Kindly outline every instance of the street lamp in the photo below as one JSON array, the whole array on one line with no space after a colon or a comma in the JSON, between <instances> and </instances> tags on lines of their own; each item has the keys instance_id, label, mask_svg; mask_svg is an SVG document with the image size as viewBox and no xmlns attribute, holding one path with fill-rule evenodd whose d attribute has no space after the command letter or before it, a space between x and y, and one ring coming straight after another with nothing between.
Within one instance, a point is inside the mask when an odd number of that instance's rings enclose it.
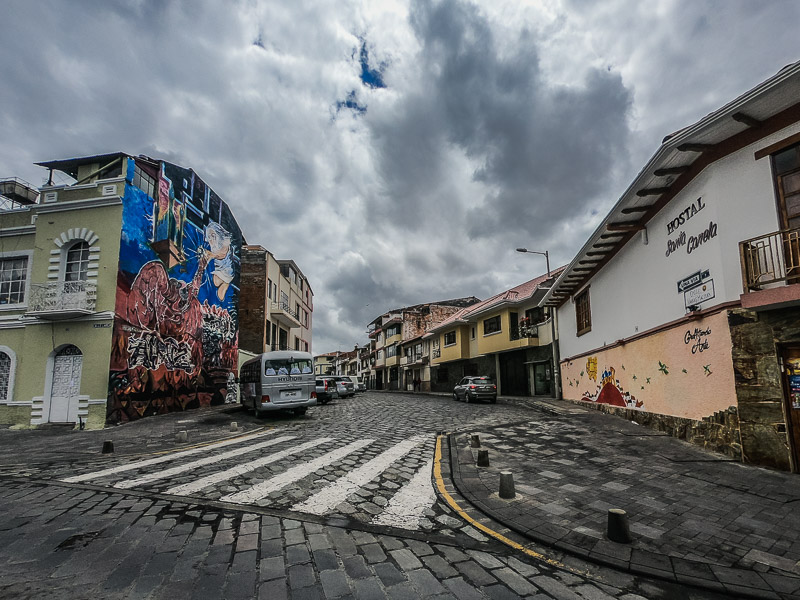
<instances>
[{"instance_id":1,"label":"street lamp","mask_svg":"<svg viewBox=\"0 0 800 600\"><path fill-rule=\"evenodd\" d=\"M526 253L537 254L545 256L546 260L547 267L547 271L548 279L550 276L550 270L549 255L548 251L541 252L537 251L531 251L526 248L516 248L516 251L520 253Z\"/></svg>"},{"instance_id":2,"label":"street lamp","mask_svg":"<svg viewBox=\"0 0 800 600\"><path fill-rule=\"evenodd\" d=\"M553 362L553 376L555 388L555 398L560 399L562 395L561 389L560 370L560 363L559 348L556 339L556 323L557 311L551 311L550 317L552 354ZM537 254L545 256L547 265L547 274L549 279L551 275L548 251L541 252L537 251L531 251L524 247L515 249L520 253L526 253Z\"/></svg>"}]
</instances>

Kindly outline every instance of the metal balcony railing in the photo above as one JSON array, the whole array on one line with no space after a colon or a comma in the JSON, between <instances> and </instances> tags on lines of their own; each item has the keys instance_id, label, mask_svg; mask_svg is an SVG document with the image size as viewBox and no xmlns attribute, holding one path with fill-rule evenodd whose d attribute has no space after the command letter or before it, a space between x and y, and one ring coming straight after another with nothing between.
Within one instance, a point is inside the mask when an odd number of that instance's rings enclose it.
<instances>
[{"instance_id":1,"label":"metal balcony railing","mask_svg":"<svg viewBox=\"0 0 800 600\"><path fill-rule=\"evenodd\" d=\"M534 339L539 337L538 324L522 324L518 325L512 325L509 332L510 340L517 340L529 338L533 338Z\"/></svg>"},{"instance_id":2,"label":"metal balcony railing","mask_svg":"<svg viewBox=\"0 0 800 600\"><path fill-rule=\"evenodd\" d=\"M87 281L67 281L65 282L53 282L38 284L31 284L31 294L28 308L28 312L45 313L90 313L95 311L96 301L96 283Z\"/></svg>"},{"instance_id":3,"label":"metal balcony railing","mask_svg":"<svg viewBox=\"0 0 800 600\"><path fill-rule=\"evenodd\" d=\"M441 356L441 350L437 348L433 350L433 358L440 358Z\"/></svg>"},{"instance_id":4,"label":"metal balcony railing","mask_svg":"<svg viewBox=\"0 0 800 600\"><path fill-rule=\"evenodd\" d=\"M745 293L762 289L765 285L786 281L790 283L800 283L800 228L792 228L779 231L746 240L739 243L743 285Z\"/></svg>"}]
</instances>

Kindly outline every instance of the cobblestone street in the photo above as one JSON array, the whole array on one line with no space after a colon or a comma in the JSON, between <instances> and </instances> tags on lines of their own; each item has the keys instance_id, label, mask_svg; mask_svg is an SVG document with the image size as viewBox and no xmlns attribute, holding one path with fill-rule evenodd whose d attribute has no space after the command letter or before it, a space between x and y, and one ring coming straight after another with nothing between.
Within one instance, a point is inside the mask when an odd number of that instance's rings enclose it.
<instances>
[{"instance_id":1,"label":"cobblestone street","mask_svg":"<svg viewBox=\"0 0 800 600\"><path fill-rule=\"evenodd\" d=\"M543 414L525 406L458 403L438 396L368 393L313 409L303 418L276 416L258 420L233 406L155 418L99 432L0 431L0 443L17 445L20 462L5 458L2 465L0 598L421 598L562 598L566 599L723 598L712 592L632 575L558 554L558 561L548 560L548 549L534 545L478 515L469 523L438 497L431 476L438 431L470 427L485 428L540 419ZM499 541L486 531L496 530L520 545L515 548ZM100 455L103 439L113 440L118 453ZM189 442L177 444L174 433L186 429ZM237 432L230 432L230 421L237 421Z\"/></svg>"}]
</instances>

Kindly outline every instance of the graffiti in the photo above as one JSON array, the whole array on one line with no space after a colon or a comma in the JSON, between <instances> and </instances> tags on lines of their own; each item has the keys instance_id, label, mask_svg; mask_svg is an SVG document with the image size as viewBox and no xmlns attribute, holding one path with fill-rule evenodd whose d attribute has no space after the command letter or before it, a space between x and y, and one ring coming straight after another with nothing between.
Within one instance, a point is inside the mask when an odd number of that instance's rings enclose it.
<instances>
[{"instance_id":1,"label":"graffiti","mask_svg":"<svg viewBox=\"0 0 800 600\"><path fill-rule=\"evenodd\" d=\"M138 158L129 160L123 204L122 230L117 287L107 418L108 422L121 422L155 414L223 403L230 397L229 380L235 373L238 349L239 250L242 243L241 231L227 206L193 171L161 161ZM158 182L154 198L132 184L135 169L139 169Z\"/></svg>"},{"instance_id":2,"label":"graffiti","mask_svg":"<svg viewBox=\"0 0 800 600\"><path fill-rule=\"evenodd\" d=\"M638 399L628 391L624 390L616 376L616 372L614 367L606 367L601 375L600 383L594 392L585 391L582 395L582 400L599 404L606 404L619 407L627 408L644 409L644 405L643 401Z\"/></svg>"},{"instance_id":3,"label":"graffiti","mask_svg":"<svg viewBox=\"0 0 800 600\"><path fill-rule=\"evenodd\" d=\"M194 370L194 365L191 360L191 349L187 343L178 341L172 338L162 339L157 335L152 333L145 333L141 335L132 335L128 342L128 350L129 356L128 361L129 369L140 366L150 370L155 370L162 364L169 370L180 369L186 371Z\"/></svg>"},{"instance_id":4,"label":"graffiti","mask_svg":"<svg viewBox=\"0 0 800 600\"><path fill-rule=\"evenodd\" d=\"M693 330L687 330L684 336L684 344L687 345L692 344L691 350L692 354L701 353L706 350L708 350L710 346L708 338L711 334L711 328L709 327L705 329L696 328Z\"/></svg>"},{"instance_id":5,"label":"graffiti","mask_svg":"<svg viewBox=\"0 0 800 600\"><path fill-rule=\"evenodd\" d=\"M597 359L598 358L594 357L587 358L586 370L588 377L594 381L596 381L597 377Z\"/></svg>"},{"instance_id":6,"label":"graffiti","mask_svg":"<svg viewBox=\"0 0 800 600\"><path fill-rule=\"evenodd\" d=\"M659 371L666 375L668 375L669 374L668 367L664 362L659 361Z\"/></svg>"}]
</instances>

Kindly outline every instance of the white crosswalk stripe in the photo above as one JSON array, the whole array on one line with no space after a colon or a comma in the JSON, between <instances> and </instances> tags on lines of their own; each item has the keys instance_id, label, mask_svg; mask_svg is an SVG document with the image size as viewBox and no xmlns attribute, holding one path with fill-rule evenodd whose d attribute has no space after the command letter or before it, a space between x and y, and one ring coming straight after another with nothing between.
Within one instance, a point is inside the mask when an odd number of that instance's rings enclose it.
<instances>
[{"instance_id":1,"label":"white crosswalk stripe","mask_svg":"<svg viewBox=\"0 0 800 600\"><path fill-rule=\"evenodd\" d=\"M425 510L431 507L437 501L431 478L433 466L432 457L421 469L417 471L410 481L396 492L392 497L383 512L375 516L372 521L373 524L397 527L407 529L416 529Z\"/></svg>"},{"instance_id":2,"label":"white crosswalk stripe","mask_svg":"<svg viewBox=\"0 0 800 600\"><path fill-rule=\"evenodd\" d=\"M393 463L425 440L425 436L416 436L395 445L341 478L331 483L321 490L304 501L293 506L291 510L307 513L321 515L331 511L351 494L375 478Z\"/></svg>"},{"instance_id":3,"label":"white crosswalk stripe","mask_svg":"<svg viewBox=\"0 0 800 600\"><path fill-rule=\"evenodd\" d=\"M281 443L295 439L295 436L283 436L258 443L239 448L223 453L211 456L195 461L145 475L136 479L120 481L114 485L115 488L126 489L138 486L158 480L167 478L188 471L240 456L245 453L249 453Z\"/></svg>"},{"instance_id":4,"label":"white crosswalk stripe","mask_svg":"<svg viewBox=\"0 0 800 600\"><path fill-rule=\"evenodd\" d=\"M145 467L175 460L194 455L208 452L211 450L245 442L254 439L275 433L274 430L239 437L212 444L202 446L153 458L117 466L99 471L68 477L60 480L64 482L75 483L104 477L132 470L138 470Z\"/></svg>"},{"instance_id":5,"label":"white crosswalk stripe","mask_svg":"<svg viewBox=\"0 0 800 600\"><path fill-rule=\"evenodd\" d=\"M330 442L334 438L319 438L308 442L295 446L243 464L237 465L229 469L221 471L185 484L168 489L166 493L177 495L189 495L217 483L233 478L278 461L286 457L318 446L324 443Z\"/></svg>"},{"instance_id":6,"label":"white crosswalk stripe","mask_svg":"<svg viewBox=\"0 0 800 600\"><path fill-rule=\"evenodd\" d=\"M220 500L238 503L251 503L265 497L270 493L281 489L307 476L317 470L340 460L349 454L374 442L374 439L362 439L341 447L310 461L291 468L286 471L248 489L225 496Z\"/></svg>"}]
</instances>

